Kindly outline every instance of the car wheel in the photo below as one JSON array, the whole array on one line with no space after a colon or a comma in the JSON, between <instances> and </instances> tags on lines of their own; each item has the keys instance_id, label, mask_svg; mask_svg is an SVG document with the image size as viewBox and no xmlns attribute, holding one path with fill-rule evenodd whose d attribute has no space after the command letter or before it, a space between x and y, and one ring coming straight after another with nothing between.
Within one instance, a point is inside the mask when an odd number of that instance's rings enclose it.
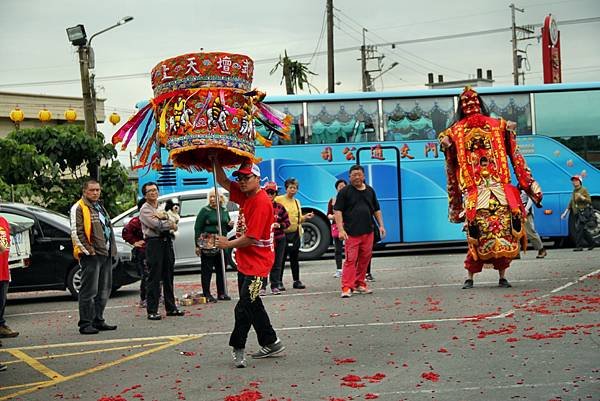
<instances>
[{"instance_id":1,"label":"car wheel","mask_svg":"<svg viewBox=\"0 0 600 401\"><path fill-rule=\"evenodd\" d=\"M226 270L235 271L237 271L237 265L235 259L236 254L237 250L236 248L230 248L232 249L228 249L225 253L226 265Z\"/></svg>"},{"instance_id":2,"label":"car wheel","mask_svg":"<svg viewBox=\"0 0 600 401\"><path fill-rule=\"evenodd\" d=\"M73 266L69 272L67 276L66 286L69 291L74 299L78 299L79 291L81 287L81 268L79 264Z\"/></svg>"},{"instance_id":3,"label":"car wheel","mask_svg":"<svg viewBox=\"0 0 600 401\"><path fill-rule=\"evenodd\" d=\"M304 231L302 245L301 245L299 258L303 260L317 259L326 252L331 242L330 226L319 215L315 215L313 218L307 221L302 224Z\"/></svg>"}]
</instances>

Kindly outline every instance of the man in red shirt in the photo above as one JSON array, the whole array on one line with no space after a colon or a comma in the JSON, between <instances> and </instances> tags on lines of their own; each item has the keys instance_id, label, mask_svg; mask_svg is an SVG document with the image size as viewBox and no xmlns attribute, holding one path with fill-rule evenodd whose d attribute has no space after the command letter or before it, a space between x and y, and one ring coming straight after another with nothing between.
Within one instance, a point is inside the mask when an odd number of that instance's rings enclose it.
<instances>
[{"instance_id":1,"label":"man in red shirt","mask_svg":"<svg viewBox=\"0 0 600 401\"><path fill-rule=\"evenodd\" d=\"M256 359L268 357L279 353L285 349L275 332L259 295L262 284L262 278L269 274L274 260L272 225L274 221L274 214L271 200L260 186L260 170L258 166L249 162L243 164L233 174L237 182L230 181L220 164L216 164L217 182L229 191L231 200L240 206L236 239L229 241L226 237L218 236L215 243L220 249L237 248L236 259L238 270L238 286L240 299L235 307L235 324L229 342L233 349L234 365L239 368L246 368L245 345L250 327L254 326L261 349L251 356Z\"/></svg>"},{"instance_id":2,"label":"man in red shirt","mask_svg":"<svg viewBox=\"0 0 600 401\"><path fill-rule=\"evenodd\" d=\"M20 333L13 331L5 325L4 314L10 277L8 258L9 260L10 244L10 226L8 222L4 217L0 216L0 338L15 337ZM6 370L6 365L0 363L0 371ZM2 344L0 341L0 347Z\"/></svg>"}]
</instances>

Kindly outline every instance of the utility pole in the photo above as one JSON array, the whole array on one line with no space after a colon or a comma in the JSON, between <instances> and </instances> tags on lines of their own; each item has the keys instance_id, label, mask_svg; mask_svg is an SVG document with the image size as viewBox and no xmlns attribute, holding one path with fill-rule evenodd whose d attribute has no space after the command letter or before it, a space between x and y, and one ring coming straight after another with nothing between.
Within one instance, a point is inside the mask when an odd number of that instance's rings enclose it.
<instances>
[{"instance_id":1,"label":"utility pole","mask_svg":"<svg viewBox=\"0 0 600 401\"><path fill-rule=\"evenodd\" d=\"M361 48L361 67L362 87L362 91L367 93L369 86L369 80L370 76L367 72L366 51L366 39L365 35L367 31L367 28L362 28L362 38L363 40Z\"/></svg>"},{"instance_id":2,"label":"utility pole","mask_svg":"<svg viewBox=\"0 0 600 401\"><path fill-rule=\"evenodd\" d=\"M334 55L333 18L333 0L327 0L326 13L327 11L327 54L328 76L328 93L335 93L334 61Z\"/></svg>"},{"instance_id":3,"label":"utility pole","mask_svg":"<svg viewBox=\"0 0 600 401\"><path fill-rule=\"evenodd\" d=\"M539 38L535 34L535 25L529 25L517 26L516 23L515 11L524 12L525 10L521 8L517 8L512 2L509 6L511 10L512 25L511 23L512 39L513 73L514 84L519 86L519 74L522 78L522 84L524 84L525 71L519 72L523 60L527 60L527 47L523 50L518 49L518 41L534 39ZM524 55L518 54L523 53Z\"/></svg>"},{"instance_id":4,"label":"utility pole","mask_svg":"<svg viewBox=\"0 0 600 401\"><path fill-rule=\"evenodd\" d=\"M97 130L95 112L95 99L90 78L89 53L90 46L85 45L78 46L78 50L82 90L83 104L85 124L85 130L86 134L95 139L97 135ZM90 162L88 166L88 170L90 177L96 180L99 180L99 167L97 163Z\"/></svg>"},{"instance_id":5,"label":"utility pole","mask_svg":"<svg viewBox=\"0 0 600 401\"><path fill-rule=\"evenodd\" d=\"M508 6L511 8L511 17L512 21L511 25L512 35L512 45L513 67L513 73L514 85L519 85L519 73L518 71L519 67L517 47L517 29L516 24L515 11L519 11L523 13L525 9L520 9L516 7L514 3L512 3Z\"/></svg>"}]
</instances>

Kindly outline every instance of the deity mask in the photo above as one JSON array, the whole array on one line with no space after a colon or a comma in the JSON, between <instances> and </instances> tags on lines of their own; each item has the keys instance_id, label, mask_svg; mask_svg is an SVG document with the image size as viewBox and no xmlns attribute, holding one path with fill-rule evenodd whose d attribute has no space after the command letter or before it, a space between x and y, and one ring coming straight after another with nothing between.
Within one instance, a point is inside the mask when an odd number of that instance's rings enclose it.
<instances>
[{"instance_id":1,"label":"deity mask","mask_svg":"<svg viewBox=\"0 0 600 401\"><path fill-rule=\"evenodd\" d=\"M466 87L462 94L460 96L460 101L462 110L465 116L469 116L474 114L481 113L481 106L477 92L470 87Z\"/></svg>"}]
</instances>

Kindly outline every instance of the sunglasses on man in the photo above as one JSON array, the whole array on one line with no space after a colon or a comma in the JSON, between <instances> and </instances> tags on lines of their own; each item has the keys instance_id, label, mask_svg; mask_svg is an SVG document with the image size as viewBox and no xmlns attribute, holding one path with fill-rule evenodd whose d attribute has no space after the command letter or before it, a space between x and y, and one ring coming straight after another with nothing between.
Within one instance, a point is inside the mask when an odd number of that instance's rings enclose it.
<instances>
[{"instance_id":1,"label":"sunglasses on man","mask_svg":"<svg viewBox=\"0 0 600 401\"><path fill-rule=\"evenodd\" d=\"M252 178L256 176L252 174L251 175L247 175L245 176L239 175L236 177L236 181L239 182L246 182L250 180Z\"/></svg>"}]
</instances>

